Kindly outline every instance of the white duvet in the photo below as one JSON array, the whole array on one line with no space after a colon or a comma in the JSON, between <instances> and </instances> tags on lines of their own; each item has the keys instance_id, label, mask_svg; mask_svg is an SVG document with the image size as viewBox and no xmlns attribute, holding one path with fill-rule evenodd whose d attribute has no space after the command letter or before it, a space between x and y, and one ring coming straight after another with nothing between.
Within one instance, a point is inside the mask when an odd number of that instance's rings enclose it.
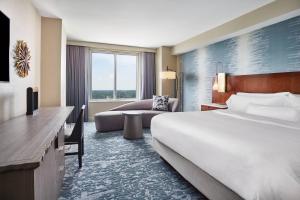
<instances>
[{"instance_id":1,"label":"white duvet","mask_svg":"<svg viewBox=\"0 0 300 200\"><path fill-rule=\"evenodd\" d=\"M245 199L254 200L268 199L296 200L300 200L300 123L295 123L233 112L217 110L218 111L200 112L169 113L158 115L152 119L151 128L152 136L184 157L189 160Z\"/></svg>"}]
</instances>

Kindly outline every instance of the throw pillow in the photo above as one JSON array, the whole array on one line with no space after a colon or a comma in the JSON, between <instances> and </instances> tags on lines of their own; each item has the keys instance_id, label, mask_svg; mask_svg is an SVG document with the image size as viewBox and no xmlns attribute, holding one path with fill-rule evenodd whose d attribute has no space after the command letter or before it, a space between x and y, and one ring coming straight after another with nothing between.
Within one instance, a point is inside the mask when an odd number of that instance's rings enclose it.
<instances>
[{"instance_id":1,"label":"throw pillow","mask_svg":"<svg viewBox=\"0 0 300 200\"><path fill-rule=\"evenodd\" d=\"M164 111L168 111L168 105L169 97L167 96L155 96L154 94L153 99L153 103L152 108L153 110Z\"/></svg>"}]
</instances>

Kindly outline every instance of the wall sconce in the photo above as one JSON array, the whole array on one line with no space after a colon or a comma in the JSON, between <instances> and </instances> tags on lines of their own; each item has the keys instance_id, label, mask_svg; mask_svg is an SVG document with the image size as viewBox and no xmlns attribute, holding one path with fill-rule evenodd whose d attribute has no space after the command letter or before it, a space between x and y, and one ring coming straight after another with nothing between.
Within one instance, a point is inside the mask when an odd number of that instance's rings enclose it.
<instances>
[{"instance_id":1,"label":"wall sconce","mask_svg":"<svg viewBox=\"0 0 300 200\"><path fill-rule=\"evenodd\" d=\"M218 89L218 76L216 75L214 79L213 88L214 91L217 91Z\"/></svg>"},{"instance_id":2,"label":"wall sconce","mask_svg":"<svg viewBox=\"0 0 300 200\"><path fill-rule=\"evenodd\" d=\"M223 93L226 92L226 73L223 72L221 73L218 72L218 64L221 64L222 66L222 72L223 70L223 66L221 62L217 62L216 67L216 74L213 85L213 89L214 91L223 92Z\"/></svg>"},{"instance_id":3,"label":"wall sconce","mask_svg":"<svg viewBox=\"0 0 300 200\"><path fill-rule=\"evenodd\" d=\"M226 92L226 74L224 73L218 73L218 79L217 77L218 81L218 92L222 92L222 93Z\"/></svg>"}]
</instances>

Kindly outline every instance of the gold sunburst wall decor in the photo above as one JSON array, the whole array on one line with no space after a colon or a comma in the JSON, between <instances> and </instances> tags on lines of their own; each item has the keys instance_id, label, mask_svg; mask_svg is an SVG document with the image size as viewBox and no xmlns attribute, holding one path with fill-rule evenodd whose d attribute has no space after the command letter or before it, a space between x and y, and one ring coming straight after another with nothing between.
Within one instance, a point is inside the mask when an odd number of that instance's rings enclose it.
<instances>
[{"instance_id":1,"label":"gold sunburst wall decor","mask_svg":"<svg viewBox=\"0 0 300 200\"><path fill-rule=\"evenodd\" d=\"M27 76L30 69L30 58L31 60L30 52L28 46L26 42L22 40L18 40L15 48L14 51L15 68L18 75L23 78Z\"/></svg>"}]
</instances>

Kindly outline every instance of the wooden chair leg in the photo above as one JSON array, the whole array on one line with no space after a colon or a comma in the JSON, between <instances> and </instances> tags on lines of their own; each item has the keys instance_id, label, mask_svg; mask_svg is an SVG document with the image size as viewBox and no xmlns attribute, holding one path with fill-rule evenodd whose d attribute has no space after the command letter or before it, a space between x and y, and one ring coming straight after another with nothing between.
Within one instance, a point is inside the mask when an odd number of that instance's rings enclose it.
<instances>
[{"instance_id":1,"label":"wooden chair leg","mask_svg":"<svg viewBox=\"0 0 300 200\"><path fill-rule=\"evenodd\" d=\"M78 156L79 168L83 167L82 166L82 144L83 143L79 142L78 147Z\"/></svg>"}]
</instances>

